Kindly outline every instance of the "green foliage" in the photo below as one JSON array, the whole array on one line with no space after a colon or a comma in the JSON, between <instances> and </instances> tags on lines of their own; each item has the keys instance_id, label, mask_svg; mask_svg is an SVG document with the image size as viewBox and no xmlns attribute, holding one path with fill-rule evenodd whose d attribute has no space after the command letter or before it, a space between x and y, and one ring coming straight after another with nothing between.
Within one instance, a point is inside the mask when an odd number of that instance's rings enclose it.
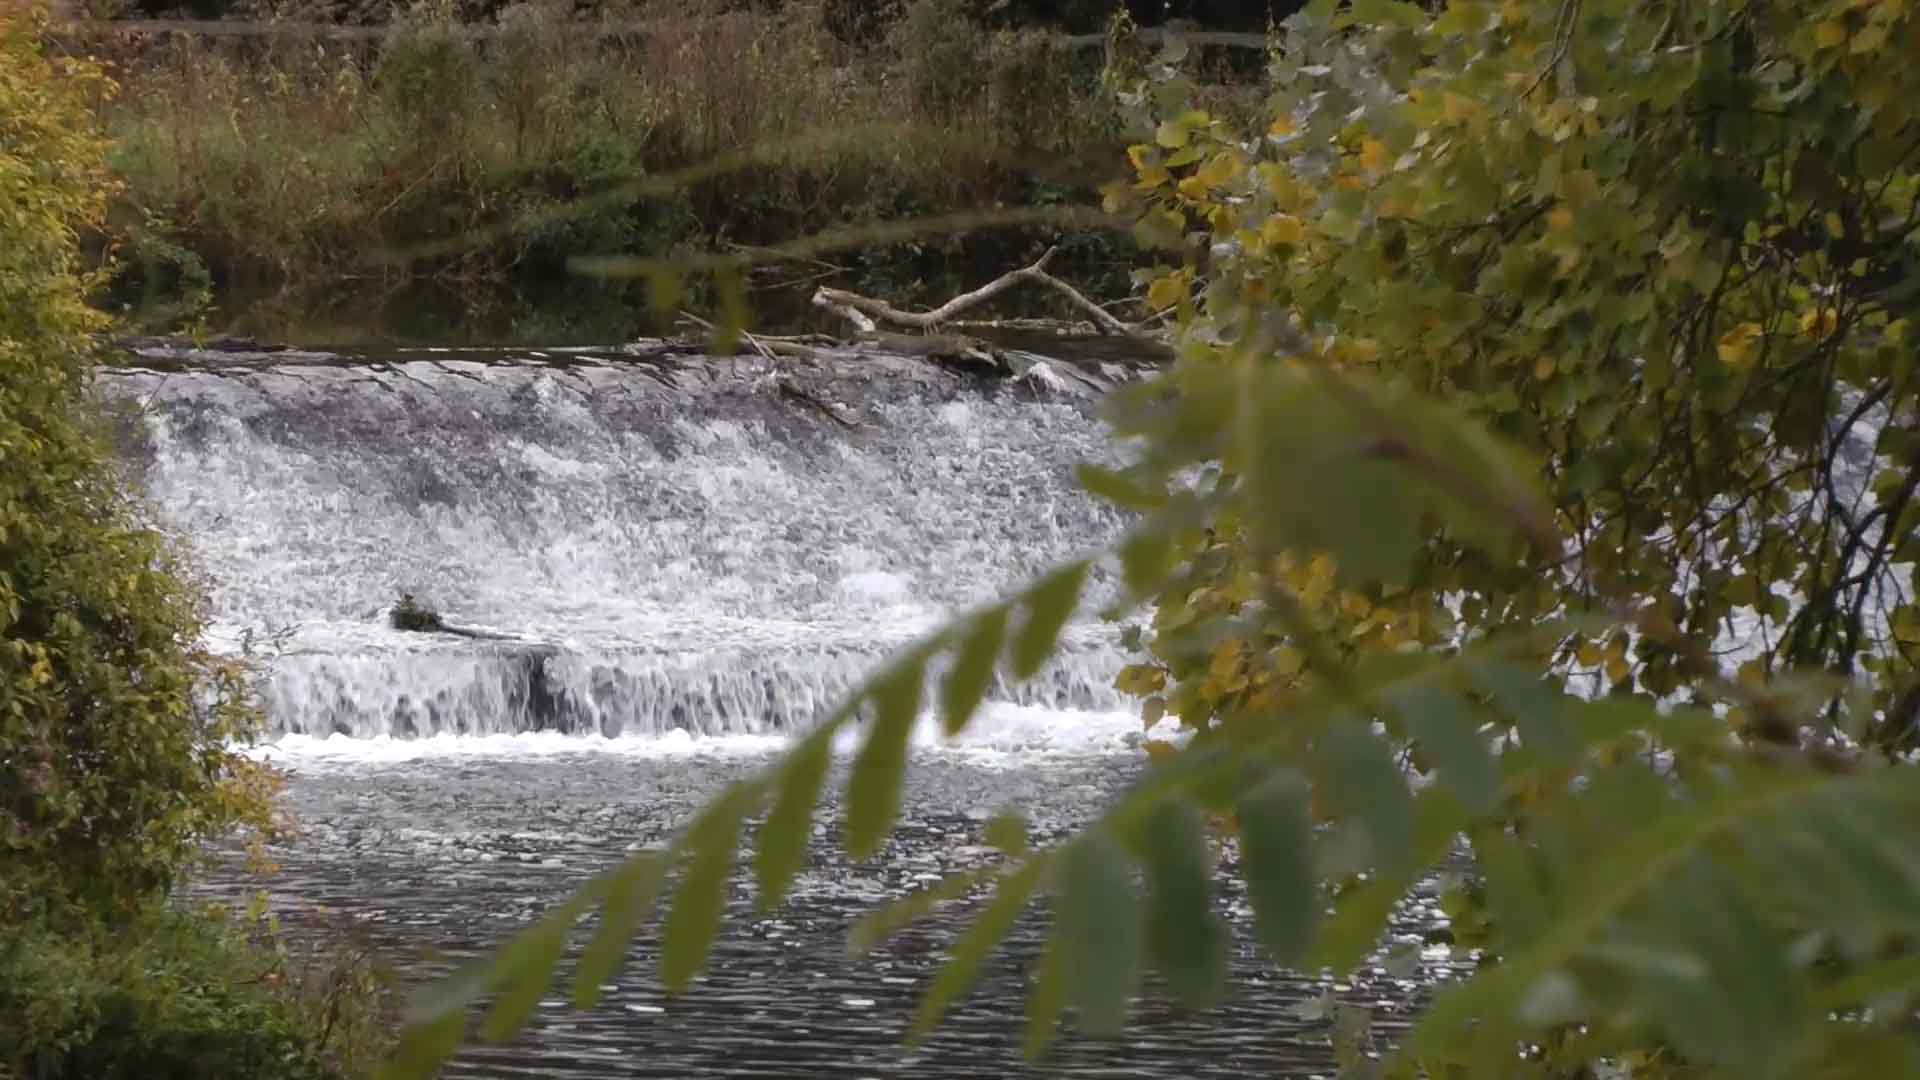
<instances>
[{"instance_id":1,"label":"green foliage","mask_svg":"<svg viewBox=\"0 0 1920 1080\"><path fill-rule=\"evenodd\" d=\"M195 594L183 584L163 538L143 527L121 494L86 398L97 317L84 303L94 281L81 271L78 232L98 222L105 196L104 149L88 99L112 90L94 65L48 59L40 49L37 23L0 15L0 185L10 193L0 213L0 749L0 918L10 921L73 904L110 916L167 887L203 841L240 824L269 828L272 776L229 748L255 730L240 668L200 652L201 622Z\"/></svg>"},{"instance_id":2,"label":"green foliage","mask_svg":"<svg viewBox=\"0 0 1920 1080\"><path fill-rule=\"evenodd\" d=\"M1381 1071L1435 1077L1586 1075L1596 1061L1644 1075L1906 1075L1920 1068L1909 1022L1920 988L1920 791L1912 771L1920 469L1920 396L1908 332L1920 246L1920 70L1920 19L1905 0L1572 0L1554 7L1459 0L1440 11L1379 0L1317 5L1291 21L1273 56L1273 96L1259 130L1242 130L1199 106L1179 42L1112 78L1144 134L1108 209L1133 214L1170 264L1142 279L1146 301L1177 319L1179 357L1163 377L1115 396L1112 420L1141 452L1127 470L1082 472L1089 486L1141 515L1117 549L1133 599L1154 602L1146 656L1120 676L1150 720L1176 716L1188 733L1079 836L1042 851L1009 844L989 899L928 990L915 1031L937 1021L1034 897L1048 895L1056 929L1033 982L1028 1047L1043 1049L1068 1003L1093 1032L1118 1028L1140 968L1150 962L1197 1001L1216 989L1194 820L1213 820L1239 854L1259 940L1279 964L1344 971L1366 960L1397 901L1456 850L1471 861L1445 903L1484 963L1441 993ZM877 710L851 783L848 848L871 851L888 828L902 770L896 719L936 656L954 661L944 724L963 730L986 664L1017 679L1036 672L1080 597L1085 560L931 636L867 682L800 751ZM739 786L675 843L680 899L716 902L714 849L783 777L781 765ZM862 942L976 883L933 887L862 927ZM666 950L681 975L713 930L670 920ZM1756 628L1734 671L1713 650L1737 618ZM1844 453L1848 425L1876 420L1876 456ZM807 833L786 822L760 838L795 848ZM502 959L498 978L540 979Z\"/></svg>"},{"instance_id":3,"label":"green foliage","mask_svg":"<svg viewBox=\"0 0 1920 1080\"><path fill-rule=\"evenodd\" d=\"M889 31L888 42L897 55L901 80L914 107L929 115L952 115L985 93L989 69L987 59L992 40L982 25L973 17L968 0L908 0L899 19Z\"/></svg>"},{"instance_id":4,"label":"green foliage","mask_svg":"<svg viewBox=\"0 0 1920 1080\"><path fill-rule=\"evenodd\" d=\"M0 942L0 1076L85 1080L203 1077L320 1080L362 1074L382 1050L384 1022L379 1003L385 980L361 951L335 945L324 955L289 949L273 931L152 906L110 930L34 921L7 926Z\"/></svg>"},{"instance_id":5,"label":"green foliage","mask_svg":"<svg viewBox=\"0 0 1920 1080\"><path fill-rule=\"evenodd\" d=\"M331 298L352 281L433 275L461 282L472 293L497 282L550 287L575 256L634 255L671 259L699 250L732 255L853 223L1025 203L1037 188L1089 203L1118 139L1116 112L1098 91L1089 50L1067 57L1033 32L989 37L977 23L929 21L915 10L888 23L890 38L858 46L836 39L818 1L751 9L721 0L670 5L646 35L603 36L570 5L543 0L503 5L483 38L450 5L428 1L404 8L381 45L175 37L127 56L120 70L130 92L98 104L124 191L116 204L135 245L185 277L194 264L160 243L177 244L226 284L285 284ZM910 303L902 288L945 289L936 272L955 254L998 268L1025 256L1039 229L959 242L874 244L838 264ZM1099 236L1079 238L1090 265L1130 254ZM755 286L807 277L830 266L769 266ZM633 294L607 301L632 308Z\"/></svg>"}]
</instances>

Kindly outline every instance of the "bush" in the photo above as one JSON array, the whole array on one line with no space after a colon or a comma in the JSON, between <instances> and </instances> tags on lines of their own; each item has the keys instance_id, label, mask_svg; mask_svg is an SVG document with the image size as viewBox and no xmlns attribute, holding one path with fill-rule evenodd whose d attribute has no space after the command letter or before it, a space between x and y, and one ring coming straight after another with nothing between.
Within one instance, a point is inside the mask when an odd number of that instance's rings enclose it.
<instances>
[{"instance_id":1,"label":"bush","mask_svg":"<svg viewBox=\"0 0 1920 1080\"><path fill-rule=\"evenodd\" d=\"M149 1080L262 1077L277 1080L319 1080L364 1073L379 1045L381 976L358 951L323 965L298 965L269 932L249 935L247 924L159 908L146 908L113 930L36 922L10 929L0 940L0 1074L34 1080Z\"/></svg>"},{"instance_id":2,"label":"bush","mask_svg":"<svg viewBox=\"0 0 1920 1080\"><path fill-rule=\"evenodd\" d=\"M162 537L139 526L134 509L118 490L106 447L85 400L98 317L84 302L96 279L80 272L78 232L99 222L108 187L89 99L113 89L94 65L44 57L35 22L0 14L0 184L10 200L0 218L0 919L9 922L72 904L111 916L168 887L203 840L244 822L269 824L268 775L228 749L255 730L239 671L199 651L201 617L196 595L182 581Z\"/></svg>"},{"instance_id":3,"label":"bush","mask_svg":"<svg viewBox=\"0 0 1920 1080\"><path fill-rule=\"evenodd\" d=\"M985 93L991 41L984 28L975 19L966 0L909 0L887 38L897 56L900 74L910 100L924 115L946 117L968 110Z\"/></svg>"}]
</instances>

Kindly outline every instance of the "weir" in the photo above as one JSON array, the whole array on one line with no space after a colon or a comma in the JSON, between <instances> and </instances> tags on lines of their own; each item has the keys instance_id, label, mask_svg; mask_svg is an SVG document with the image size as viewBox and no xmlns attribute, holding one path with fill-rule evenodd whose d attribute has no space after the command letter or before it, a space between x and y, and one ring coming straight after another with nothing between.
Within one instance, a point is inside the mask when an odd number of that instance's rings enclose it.
<instances>
[{"instance_id":1,"label":"weir","mask_svg":"<svg viewBox=\"0 0 1920 1080\"><path fill-rule=\"evenodd\" d=\"M183 540L212 600L212 645L263 660L264 696L274 734L412 737L545 731L606 735L778 733L803 726L888 654L951 613L987 599L1117 535L1124 518L1076 489L1072 466L1116 454L1094 407L1101 392L1139 373L1128 360L1018 358L1019 376L988 375L922 358L841 349L809 363L681 355L662 349L321 352L185 348L149 341L98 380L116 418L119 453L161 524ZM1055 663L1029 684L997 686L998 700L1056 708L1116 708L1117 634L1088 608ZM506 635L488 641L391 629L385 612L406 591L456 624ZM1093 592L1112 591L1113 576L1096 570Z\"/></svg>"}]
</instances>

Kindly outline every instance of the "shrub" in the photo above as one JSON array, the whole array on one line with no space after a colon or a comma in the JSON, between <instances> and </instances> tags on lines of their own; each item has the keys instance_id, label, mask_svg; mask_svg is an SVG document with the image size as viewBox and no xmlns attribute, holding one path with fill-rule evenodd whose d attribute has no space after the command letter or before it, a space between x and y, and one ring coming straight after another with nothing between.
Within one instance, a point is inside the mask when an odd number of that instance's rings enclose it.
<instances>
[{"instance_id":1,"label":"shrub","mask_svg":"<svg viewBox=\"0 0 1920 1080\"><path fill-rule=\"evenodd\" d=\"M909 100L923 115L947 117L970 110L986 91L992 39L974 17L966 0L909 0L888 35Z\"/></svg>"},{"instance_id":2,"label":"shrub","mask_svg":"<svg viewBox=\"0 0 1920 1080\"><path fill-rule=\"evenodd\" d=\"M49 61L40 47L40 23L10 12L0 14L0 187L12 200L0 209L0 1075L50 1080L225 1077L327 1078L360 1068L372 1032L377 985L365 965L293 971L271 924L240 924L167 908L165 895L207 840L245 823L270 831L273 776L232 749L256 731L245 669L200 651L201 608L168 548L120 491L86 392L100 318L84 302L100 277L80 272L79 232L99 224L109 186L88 97L113 90L93 64Z\"/></svg>"},{"instance_id":3,"label":"shrub","mask_svg":"<svg viewBox=\"0 0 1920 1080\"><path fill-rule=\"evenodd\" d=\"M0 185L10 199L0 214L0 921L73 903L103 913L123 912L172 881L203 840L242 822L269 824L267 775L228 748L255 730L238 671L200 652L201 612L160 535L139 526L134 507L122 496L86 397L97 316L84 302L97 280L79 269L78 231L99 222L108 187L90 97L111 92L112 87L90 63L48 60L39 46L37 22L0 13Z\"/></svg>"},{"instance_id":4,"label":"shrub","mask_svg":"<svg viewBox=\"0 0 1920 1080\"><path fill-rule=\"evenodd\" d=\"M381 1046L383 977L359 951L347 950L322 963L294 958L269 926L145 906L113 929L36 921L10 927L0 938L0 1073L26 1080L245 1080L325 1080L364 1073Z\"/></svg>"}]
</instances>

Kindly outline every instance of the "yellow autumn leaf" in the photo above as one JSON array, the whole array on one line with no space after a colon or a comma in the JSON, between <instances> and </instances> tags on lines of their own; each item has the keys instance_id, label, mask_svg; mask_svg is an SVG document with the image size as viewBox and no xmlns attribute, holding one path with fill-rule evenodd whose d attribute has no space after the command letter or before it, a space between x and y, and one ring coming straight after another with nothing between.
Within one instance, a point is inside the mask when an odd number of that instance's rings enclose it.
<instances>
[{"instance_id":1,"label":"yellow autumn leaf","mask_svg":"<svg viewBox=\"0 0 1920 1080\"><path fill-rule=\"evenodd\" d=\"M1479 109L1478 103L1473 100L1451 92L1447 92L1442 95L1442 114L1448 123L1461 123L1475 115Z\"/></svg>"},{"instance_id":2,"label":"yellow autumn leaf","mask_svg":"<svg viewBox=\"0 0 1920 1080\"><path fill-rule=\"evenodd\" d=\"M1146 298L1148 305L1156 310L1161 310L1172 307L1184 301L1188 295L1187 285L1183 278L1176 275L1170 275L1156 279L1148 288Z\"/></svg>"},{"instance_id":3,"label":"yellow autumn leaf","mask_svg":"<svg viewBox=\"0 0 1920 1080\"><path fill-rule=\"evenodd\" d=\"M1844 223L1837 212L1829 210L1823 217L1824 226L1829 235L1836 239L1843 238L1845 234L1845 228Z\"/></svg>"},{"instance_id":4,"label":"yellow autumn leaf","mask_svg":"<svg viewBox=\"0 0 1920 1080\"><path fill-rule=\"evenodd\" d=\"M1268 134L1274 137L1283 138L1294 133L1296 129L1296 125L1292 116L1287 113L1280 113L1274 117L1268 129Z\"/></svg>"},{"instance_id":5,"label":"yellow autumn leaf","mask_svg":"<svg viewBox=\"0 0 1920 1080\"><path fill-rule=\"evenodd\" d=\"M1292 677L1300 673L1304 665L1304 656L1300 650L1290 645L1282 645L1273 651L1271 656L1273 671L1284 677Z\"/></svg>"},{"instance_id":6,"label":"yellow autumn leaf","mask_svg":"<svg viewBox=\"0 0 1920 1080\"><path fill-rule=\"evenodd\" d=\"M1125 666L1116 676L1114 684L1116 689L1131 696L1143 696L1157 692L1165 686L1166 672L1159 667L1141 664Z\"/></svg>"},{"instance_id":7,"label":"yellow autumn leaf","mask_svg":"<svg viewBox=\"0 0 1920 1080\"><path fill-rule=\"evenodd\" d=\"M1237 640L1229 639L1215 646L1210 657L1208 671L1209 677L1225 681L1235 675L1240 667L1242 644Z\"/></svg>"},{"instance_id":8,"label":"yellow autumn leaf","mask_svg":"<svg viewBox=\"0 0 1920 1080\"><path fill-rule=\"evenodd\" d=\"M1182 179L1177 186L1178 192L1186 198L1197 202L1205 199L1209 191L1208 186L1203 178L1196 174Z\"/></svg>"},{"instance_id":9,"label":"yellow autumn leaf","mask_svg":"<svg viewBox=\"0 0 1920 1080\"><path fill-rule=\"evenodd\" d=\"M1762 330L1759 324L1751 322L1743 322L1732 327L1719 338L1716 348L1721 361L1731 367L1743 367L1752 363L1757 353Z\"/></svg>"},{"instance_id":10,"label":"yellow autumn leaf","mask_svg":"<svg viewBox=\"0 0 1920 1080\"><path fill-rule=\"evenodd\" d=\"M1213 156L1200 168L1197 174L1209 187L1221 187L1233 182L1240 175L1241 165L1238 159L1230 153L1221 153Z\"/></svg>"},{"instance_id":11,"label":"yellow autumn leaf","mask_svg":"<svg viewBox=\"0 0 1920 1080\"><path fill-rule=\"evenodd\" d=\"M1551 356L1542 356L1535 359L1533 370L1534 377L1538 380L1544 381L1552 377L1556 369L1555 359Z\"/></svg>"},{"instance_id":12,"label":"yellow autumn leaf","mask_svg":"<svg viewBox=\"0 0 1920 1080\"><path fill-rule=\"evenodd\" d=\"M1604 656L1600 647L1592 641L1583 641L1576 650L1576 660L1581 666L1589 668L1597 667L1604 661Z\"/></svg>"},{"instance_id":13,"label":"yellow autumn leaf","mask_svg":"<svg viewBox=\"0 0 1920 1080\"><path fill-rule=\"evenodd\" d=\"M1549 227L1557 231L1564 231L1572 228L1575 219L1573 212L1565 207L1557 207L1548 213L1547 218Z\"/></svg>"},{"instance_id":14,"label":"yellow autumn leaf","mask_svg":"<svg viewBox=\"0 0 1920 1080\"><path fill-rule=\"evenodd\" d=\"M1305 226L1298 218L1284 214L1276 214L1267 218L1261 228L1261 239L1269 247L1285 244L1290 245L1299 245L1305 238Z\"/></svg>"},{"instance_id":15,"label":"yellow autumn leaf","mask_svg":"<svg viewBox=\"0 0 1920 1080\"><path fill-rule=\"evenodd\" d=\"M1816 340L1823 340L1833 334L1837 328L1837 310L1830 308L1808 309L1800 315L1799 326L1801 333Z\"/></svg>"},{"instance_id":16,"label":"yellow autumn leaf","mask_svg":"<svg viewBox=\"0 0 1920 1080\"><path fill-rule=\"evenodd\" d=\"M1370 172L1384 171L1390 163L1390 152L1384 143L1375 139L1366 139L1362 141L1360 152L1360 164Z\"/></svg>"},{"instance_id":17,"label":"yellow autumn leaf","mask_svg":"<svg viewBox=\"0 0 1920 1080\"><path fill-rule=\"evenodd\" d=\"M1292 205L1299 197L1300 191L1291 174L1284 166L1270 162L1264 162L1254 167L1261 186L1272 195L1276 203L1283 205Z\"/></svg>"},{"instance_id":18,"label":"yellow autumn leaf","mask_svg":"<svg viewBox=\"0 0 1920 1080\"><path fill-rule=\"evenodd\" d=\"M1157 161L1158 155L1155 149L1145 144L1134 144L1127 149L1127 156L1132 166L1137 170L1144 169L1151 162Z\"/></svg>"},{"instance_id":19,"label":"yellow autumn leaf","mask_svg":"<svg viewBox=\"0 0 1920 1080\"><path fill-rule=\"evenodd\" d=\"M1158 187L1166 183L1171 179L1171 175L1165 167L1155 163L1140 168L1138 179L1135 186L1142 190L1150 190Z\"/></svg>"},{"instance_id":20,"label":"yellow autumn leaf","mask_svg":"<svg viewBox=\"0 0 1920 1080\"><path fill-rule=\"evenodd\" d=\"M1156 132L1156 141L1160 146L1172 149L1183 147L1187 144L1189 136L1188 128L1171 121L1160 123Z\"/></svg>"}]
</instances>

